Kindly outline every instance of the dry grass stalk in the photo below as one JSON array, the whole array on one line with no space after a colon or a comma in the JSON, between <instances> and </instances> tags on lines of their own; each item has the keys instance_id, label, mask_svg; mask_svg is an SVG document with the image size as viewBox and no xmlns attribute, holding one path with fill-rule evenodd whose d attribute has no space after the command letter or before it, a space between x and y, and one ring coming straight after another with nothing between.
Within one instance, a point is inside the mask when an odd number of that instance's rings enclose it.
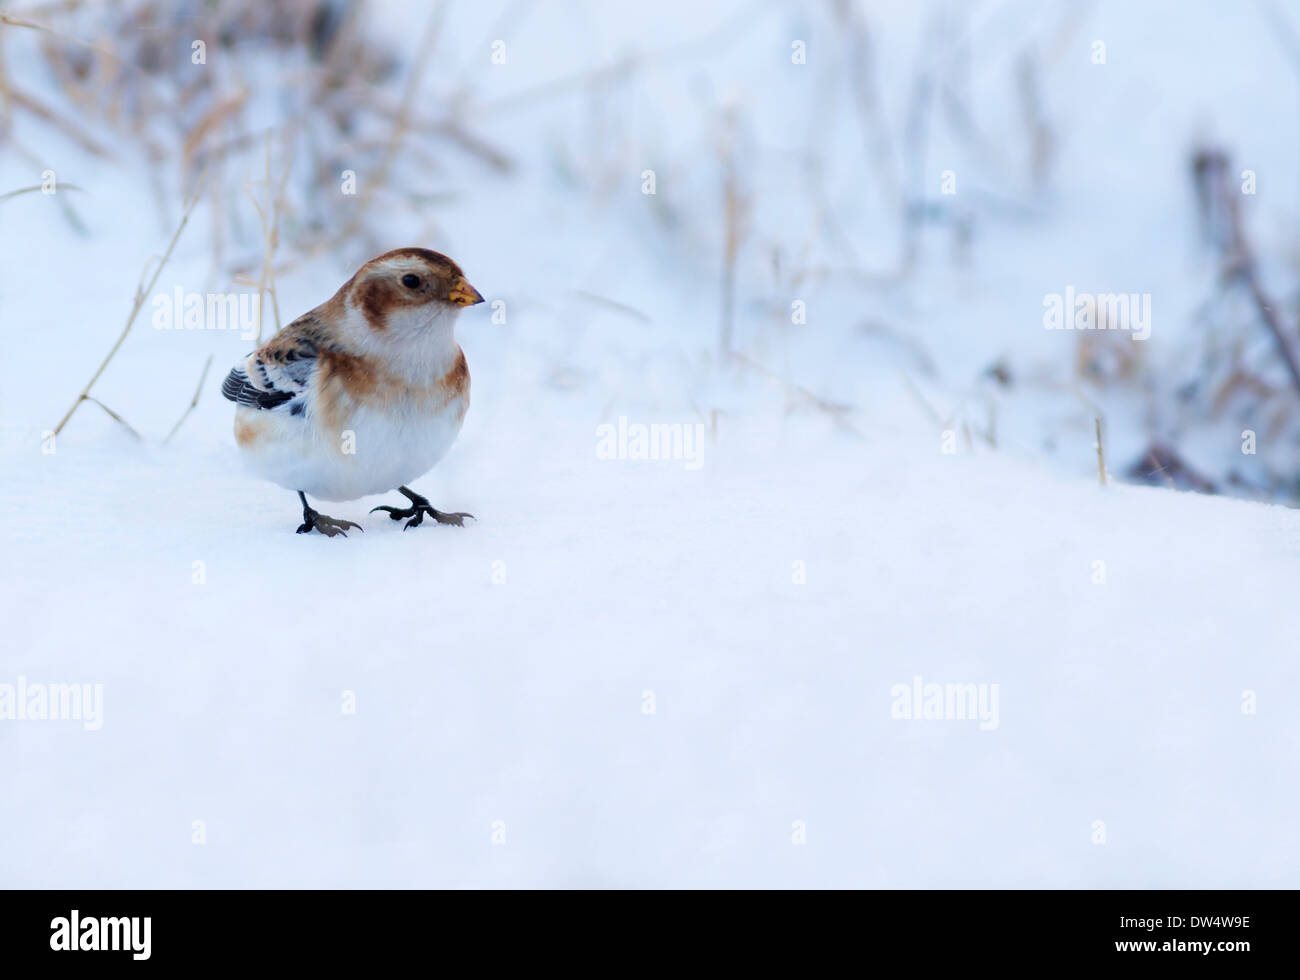
<instances>
[{"instance_id":1,"label":"dry grass stalk","mask_svg":"<svg viewBox=\"0 0 1300 980\"><path fill-rule=\"evenodd\" d=\"M359 196L353 218L341 237L346 239L356 232L377 189L386 185L393 166L407 133L411 126L416 96L419 90L419 84L430 56L437 43L447 5L441 0L434 7L427 22L410 69L397 114L377 170L370 180L366 181Z\"/></svg>"},{"instance_id":2,"label":"dry grass stalk","mask_svg":"<svg viewBox=\"0 0 1300 980\"><path fill-rule=\"evenodd\" d=\"M664 46L654 50L621 55L608 64L547 81L524 90L494 99L477 102L470 107L475 118L489 114L522 111L530 104L623 81L635 73L666 69L687 62L701 55L715 57L723 49L735 44L761 22L755 13L763 3L740 4L730 17L713 30L694 38ZM492 37L501 36L497 31Z\"/></svg>"},{"instance_id":3,"label":"dry grass stalk","mask_svg":"<svg viewBox=\"0 0 1300 980\"><path fill-rule=\"evenodd\" d=\"M107 149L77 126L72 121L68 120L36 98L7 84L6 91L6 102L26 111L57 129L92 155L104 158L112 157Z\"/></svg>"},{"instance_id":4,"label":"dry grass stalk","mask_svg":"<svg viewBox=\"0 0 1300 980\"><path fill-rule=\"evenodd\" d=\"M42 185L33 185L10 191L0 195L0 202L25 194L39 192L43 190ZM63 183L58 185L59 191L68 190L75 190L80 191L84 190L79 185Z\"/></svg>"},{"instance_id":5,"label":"dry grass stalk","mask_svg":"<svg viewBox=\"0 0 1300 980\"><path fill-rule=\"evenodd\" d=\"M1096 441L1095 447L1097 455L1099 480L1101 486L1107 485L1107 475L1104 450L1102 430L1102 423L1100 417L1094 417Z\"/></svg>"},{"instance_id":6,"label":"dry grass stalk","mask_svg":"<svg viewBox=\"0 0 1300 980\"><path fill-rule=\"evenodd\" d=\"M205 381L214 358L213 354L209 354L206 360L192 399L188 407L163 441L163 446L167 445L182 425L197 406Z\"/></svg>"},{"instance_id":7,"label":"dry grass stalk","mask_svg":"<svg viewBox=\"0 0 1300 980\"><path fill-rule=\"evenodd\" d=\"M782 386L790 406L808 405L830 417L836 425L859 437L863 437L863 433L849 420L855 410L854 406L826 399L807 388L780 376L749 356L739 351L733 351L731 357L734 361L753 370L765 379Z\"/></svg>"},{"instance_id":8,"label":"dry grass stalk","mask_svg":"<svg viewBox=\"0 0 1300 980\"><path fill-rule=\"evenodd\" d=\"M158 264L147 286L137 289L132 308L122 332L102 362L53 431L58 435L81 404L86 401L94 401L112 417L124 425L128 424L96 399L91 398L89 393L123 344L148 296L152 293L163 268L169 260L198 202L200 194L196 191L185 210L183 216L164 254Z\"/></svg>"},{"instance_id":9,"label":"dry grass stalk","mask_svg":"<svg viewBox=\"0 0 1300 980\"><path fill-rule=\"evenodd\" d=\"M264 201L259 203L249 187L244 188L260 218L263 242L263 256L260 275L256 282L259 292L257 347L262 343L265 298L269 293L272 303L276 334L282 329L274 280L274 258L279 242L279 225L280 203L283 199L285 184L292 164L287 162L277 189L273 184L271 170L271 132L266 135L264 188Z\"/></svg>"},{"instance_id":10,"label":"dry grass stalk","mask_svg":"<svg viewBox=\"0 0 1300 980\"><path fill-rule=\"evenodd\" d=\"M1262 320L1272 336L1277 350L1286 368L1297 393L1300 394L1300 364L1289 340L1289 330L1282 322L1275 302L1266 293L1260 280L1253 251L1245 232L1238 196L1232 181L1225 179L1218 184L1229 223L1230 249L1227 259L1231 263L1230 270L1244 282L1260 314Z\"/></svg>"},{"instance_id":11,"label":"dry grass stalk","mask_svg":"<svg viewBox=\"0 0 1300 980\"><path fill-rule=\"evenodd\" d=\"M10 133L12 128L13 110L11 90L8 80L5 52L5 35L0 32L0 137L7 137Z\"/></svg>"},{"instance_id":12,"label":"dry grass stalk","mask_svg":"<svg viewBox=\"0 0 1300 980\"><path fill-rule=\"evenodd\" d=\"M85 396L85 400L91 402L99 407L111 418L123 426L132 436L138 440L142 439L139 433L117 413L102 402L92 396Z\"/></svg>"},{"instance_id":13,"label":"dry grass stalk","mask_svg":"<svg viewBox=\"0 0 1300 980\"><path fill-rule=\"evenodd\" d=\"M738 156L744 155L740 146L742 123L738 107L728 107L722 114L717 151L722 177L723 252L720 279L720 313L719 344L720 360L725 368L735 345L736 267L739 251L749 235L753 202L738 166Z\"/></svg>"}]
</instances>

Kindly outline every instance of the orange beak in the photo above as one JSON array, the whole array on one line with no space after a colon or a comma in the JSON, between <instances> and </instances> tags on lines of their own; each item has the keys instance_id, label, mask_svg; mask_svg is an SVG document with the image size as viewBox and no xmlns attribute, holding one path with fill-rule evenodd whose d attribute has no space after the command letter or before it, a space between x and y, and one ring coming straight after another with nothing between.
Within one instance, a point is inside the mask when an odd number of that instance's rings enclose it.
<instances>
[{"instance_id":1,"label":"orange beak","mask_svg":"<svg viewBox=\"0 0 1300 980\"><path fill-rule=\"evenodd\" d=\"M450 302L459 306L467 306L474 305L484 302L484 297L462 277L458 277L453 284L448 297Z\"/></svg>"}]
</instances>

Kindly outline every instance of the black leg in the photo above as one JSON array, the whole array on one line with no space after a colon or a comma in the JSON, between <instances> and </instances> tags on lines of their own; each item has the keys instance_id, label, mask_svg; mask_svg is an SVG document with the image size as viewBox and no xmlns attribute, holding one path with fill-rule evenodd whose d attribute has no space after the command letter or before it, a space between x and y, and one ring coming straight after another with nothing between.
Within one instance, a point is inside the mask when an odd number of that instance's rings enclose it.
<instances>
[{"instance_id":1,"label":"black leg","mask_svg":"<svg viewBox=\"0 0 1300 980\"><path fill-rule=\"evenodd\" d=\"M310 507L303 492L297 491L303 506L303 515L304 523L296 529L299 534L308 533L314 529L327 536L332 537L338 535L347 536L344 529L350 527L364 530L355 522L335 519L321 514Z\"/></svg>"},{"instance_id":2,"label":"black leg","mask_svg":"<svg viewBox=\"0 0 1300 980\"><path fill-rule=\"evenodd\" d=\"M421 524L426 515L430 516L438 523L464 527L464 518L474 519L472 514L459 512L453 513L437 511L427 499L404 486L400 486L397 490L410 500L411 506L407 508L397 508L385 505L378 506L372 509L371 513L381 510L388 512L391 520L409 519L404 526L404 530Z\"/></svg>"}]
</instances>

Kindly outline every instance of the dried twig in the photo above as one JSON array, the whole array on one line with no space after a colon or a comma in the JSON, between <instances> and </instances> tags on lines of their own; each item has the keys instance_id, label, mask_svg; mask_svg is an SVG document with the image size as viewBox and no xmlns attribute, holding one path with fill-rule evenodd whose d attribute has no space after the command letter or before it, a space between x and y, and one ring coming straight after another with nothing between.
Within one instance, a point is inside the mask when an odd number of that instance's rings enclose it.
<instances>
[{"instance_id":1,"label":"dried twig","mask_svg":"<svg viewBox=\"0 0 1300 980\"><path fill-rule=\"evenodd\" d=\"M702 54L715 58L722 49L735 44L761 21L759 13L764 7L773 6L773 0L759 0L751 4L740 4L732 15L713 30L694 38L647 51L621 54L608 64L550 80L521 91L470 105L467 112L475 118L483 118L486 114L525 109L529 104L576 92L596 88L606 83L626 78L639 71L664 70L676 64L685 63Z\"/></svg>"},{"instance_id":2,"label":"dried twig","mask_svg":"<svg viewBox=\"0 0 1300 980\"><path fill-rule=\"evenodd\" d=\"M5 35L0 33L0 136L8 136L12 127L13 113L11 90L8 80L8 72L6 67L5 44Z\"/></svg>"},{"instance_id":3,"label":"dried twig","mask_svg":"<svg viewBox=\"0 0 1300 980\"><path fill-rule=\"evenodd\" d=\"M1163 481L1170 489L1178 489L1180 485L1195 491L1212 494L1219 493L1216 484L1193 469L1170 447L1158 443L1151 446L1147 453L1127 471L1127 478L1139 480L1149 485L1155 485L1157 480Z\"/></svg>"},{"instance_id":4,"label":"dried twig","mask_svg":"<svg viewBox=\"0 0 1300 980\"><path fill-rule=\"evenodd\" d=\"M723 362L734 347L734 318L736 283L736 265L739 249L747 234L748 199L742 188L735 161L738 120L733 112L728 112L725 119L723 143L721 149L723 176L724 247L720 286L721 314L719 344Z\"/></svg>"},{"instance_id":5,"label":"dried twig","mask_svg":"<svg viewBox=\"0 0 1300 980\"><path fill-rule=\"evenodd\" d=\"M363 184L348 218L337 233L319 241L304 251L304 259L327 252L340 244L354 239L362 230L365 217L376 190L387 186L392 169L406 136L415 126L414 113L420 82L427 63L438 41L447 8L447 0L439 0L432 9L407 76L405 88L393 121L393 126L375 170ZM283 273L292 266L288 264L279 267L278 272Z\"/></svg>"},{"instance_id":6,"label":"dried twig","mask_svg":"<svg viewBox=\"0 0 1300 980\"><path fill-rule=\"evenodd\" d=\"M1291 346L1273 300L1264 291L1252 258L1239 271L1248 288L1266 326L1271 333L1297 392L1300 393L1300 365Z\"/></svg>"},{"instance_id":7,"label":"dried twig","mask_svg":"<svg viewBox=\"0 0 1300 980\"><path fill-rule=\"evenodd\" d=\"M114 420L123 426L134 437L138 440L142 438L138 432L117 413L102 402L92 396L86 395L83 398L99 407Z\"/></svg>"},{"instance_id":8,"label":"dried twig","mask_svg":"<svg viewBox=\"0 0 1300 980\"><path fill-rule=\"evenodd\" d=\"M30 193L39 192L43 190L42 185L33 185L0 194L0 202L25 194ZM81 191L85 189L75 184L62 183L58 185L58 190L74 190Z\"/></svg>"},{"instance_id":9,"label":"dried twig","mask_svg":"<svg viewBox=\"0 0 1300 980\"><path fill-rule=\"evenodd\" d=\"M844 403L831 401L805 387L778 375L756 360L740 351L732 351L729 357L743 366L748 367L767 379L782 386L788 398L792 397L799 402L808 404L827 415L838 425L857 436L863 437L863 433L849 420L855 410L854 406Z\"/></svg>"},{"instance_id":10,"label":"dried twig","mask_svg":"<svg viewBox=\"0 0 1300 980\"><path fill-rule=\"evenodd\" d=\"M371 180L364 184L356 212L358 222L376 188L386 185L389 173L411 124L420 82L427 62L437 44L446 10L446 3L439 1L431 11L409 72L393 128L377 171Z\"/></svg>"},{"instance_id":11,"label":"dried twig","mask_svg":"<svg viewBox=\"0 0 1300 980\"><path fill-rule=\"evenodd\" d=\"M86 400L95 401L116 420L126 425L123 420L89 395L91 390L124 342L135 320L147 297L152 291L164 267L169 259L198 202L201 191L201 186L187 206L181 221L162 258L155 269L147 287L138 288L131 310L123 330L103 361L86 384L77 398L53 431L57 437L78 407Z\"/></svg>"},{"instance_id":12,"label":"dried twig","mask_svg":"<svg viewBox=\"0 0 1300 980\"><path fill-rule=\"evenodd\" d=\"M166 446L197 406L207 376L213 360L213 355L209 354L206 360L197 386L194 393L191 403L163 441L162 445Z\"/></svg>"},{"instance_id":13,"label":"dried twig","mask_svg":"<svg viewBox=\"0 0 1300 980\"><path fill-rule=\"evenodd\" d=\"M1288 338L1288 333L1281 320L1274 302L1265 292L1260 279L1254 254L1246 235L1239 205L1239 196L1234 191L1232 182L1226 179L1221 182L1220 187L1229 221L1232 247L1231 256L1232 270L1246 285L1266 327L1272 335L1279 354L1285 365L1298 394L1300 394L1300 364Z\"/></svg>"},{"instance_id":14,"label":"dried twig","mask_svg":"<svg viewBox=\"0 0 1300 980\"><path fill-rule=\"evenodd\" d=\"M257 282L259 293L257 347L262 344L262 336L264 297L269 294L272 302L276 333L281 329L278 299L274 282L274 257L279 241L279 207L292 162L287 161L277 190L273 187L271 175L271 131L266 132L265 161L265 200L261 204L247 187L246 192L259 216L263 237L263 256L260 276Z\"/></svg>"},{"instance_id":15,"label":"dried twig","mask_svg":"<svg viewBox=\"0 0 1300 980\"><path fill-rule=\"evenodd\" d=\"M573 295L592 304L609 309L644 323L653 323L652 317L640 310L625 303L585 290L572 290Z\"/></svg>"},{"instance_id":16,"label":"dried twig","mask_svg":"<svg viewBox=\"0 0 1300 980\"><path fill-rule=\"evenodd\" d=\"M879 64L870 33L857 7L842 0L837 0L833 9L846 44L847 64L851 66L851 95L862 127L867 151L887 202L902 202L902 183L885 120L886 116L876 74Z\"/></svg>"},{"instance_id":17,"label":"dried twig","mask_svg":"<svg viewBox=\"0 0 1300 980\"><path fill-rule=\"evenodd\" d=\"M1095 417L1096 449L1098 464L1098 472L1100 485L1105 486L1107 483L1107 478L1103 440L1102 429L1102 423L1100 417Z\"/></svg>"},{"instance_id":18,"label":"dried twig","mask_svg":"<svg viewBox=\"0 0 1300 980\"><path fill-rule=\"evenodd\" d=\"M107 158L112 156L105 146L95 140L84 132L75 124L33 96L10 86L6 90L7 99L14 105L25 110L50 125L58 129L92 155Z\"/></svg>"}]
</instances>

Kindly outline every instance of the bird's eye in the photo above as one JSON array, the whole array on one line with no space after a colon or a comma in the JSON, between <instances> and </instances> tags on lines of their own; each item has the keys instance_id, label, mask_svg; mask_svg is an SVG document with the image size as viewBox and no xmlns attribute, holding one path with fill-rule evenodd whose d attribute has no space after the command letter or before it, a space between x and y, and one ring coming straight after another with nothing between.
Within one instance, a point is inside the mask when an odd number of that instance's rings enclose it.
<instances>
[{"instance_id":1,"label":"bird's eye","mask_svg":"<svg viewBox=\"0 0 1300 980\"><path fill-rule=\"evenodd\" d=\"M419 287L421 282L420 278L413 274L407 274L403 276L401 281L404 286L411 289L415 289Z\"/></svg>"}]
</instances>

